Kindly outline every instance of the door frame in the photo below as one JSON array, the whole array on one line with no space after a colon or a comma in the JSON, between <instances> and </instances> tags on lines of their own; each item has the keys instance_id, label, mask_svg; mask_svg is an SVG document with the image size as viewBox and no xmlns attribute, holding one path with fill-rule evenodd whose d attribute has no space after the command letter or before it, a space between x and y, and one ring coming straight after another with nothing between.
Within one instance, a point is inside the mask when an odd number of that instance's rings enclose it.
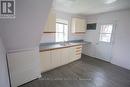
<instances>
[{"instance_id":1,"label":"door frame","mask_svg":"<svg viewBox=\"0 0 130 87\"><path fill-rule=\"evenodd\" d=\"M111 52L112 50L111 54L111 58L110 61L107 62L111 62L111 61L113 57L113 46L115 42L116 30L117 24L117 20L106 20L104 21L97 22L97 29L98 33L97 36L97 40L96 44L98 45L99 44L103 44L112 45ZM105 25L106 24L112 24L113 26L111 37L111 41L109 42L103 42L99 41L100 35L100 33L101 25Z\"/></svg>"}]
</instances>

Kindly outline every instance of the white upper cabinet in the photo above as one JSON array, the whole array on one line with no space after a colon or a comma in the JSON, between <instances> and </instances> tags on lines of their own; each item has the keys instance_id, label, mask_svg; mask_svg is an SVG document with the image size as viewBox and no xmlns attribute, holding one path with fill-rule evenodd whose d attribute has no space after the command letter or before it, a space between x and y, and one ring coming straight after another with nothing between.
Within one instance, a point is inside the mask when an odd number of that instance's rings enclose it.
<instances>
[{"instance_id":1,"label":"white upper cabinet","mask_svg":"<svg viewBox=\"0 0 130 87\"><path fill-rule=\"evenodd\" d=\"M78 18L72 18L72 26L71 24L72 28L72 33L85 33L86 31L86 20Z\"/></svg>"},{"instance_id":2,"label":"white upper cabinet","mask_svg":"<svg viewBox=\"0 0 130 87\"><path fill-rule=\"evenodd\" d=\"M49 13L48 19L44 28L44 33L55 33L56 31L56 13L52 11Z\"/></svg>"}]
</instances>

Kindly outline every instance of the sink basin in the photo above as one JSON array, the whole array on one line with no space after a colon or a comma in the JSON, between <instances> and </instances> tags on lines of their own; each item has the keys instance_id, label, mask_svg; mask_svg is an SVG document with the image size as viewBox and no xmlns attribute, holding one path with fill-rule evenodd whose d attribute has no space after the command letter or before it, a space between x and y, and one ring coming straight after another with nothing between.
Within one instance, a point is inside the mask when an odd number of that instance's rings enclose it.
<instances>
[{"instance_id":1,"label":"sink basin","mask_svg":"<svg viewBox=\"0 0 130 87\"><path fill-rule=\"evenodd\" d=\"M72 45L72 43L60 43L61 46L67 46Z\"/></svg>"}]
</instances>

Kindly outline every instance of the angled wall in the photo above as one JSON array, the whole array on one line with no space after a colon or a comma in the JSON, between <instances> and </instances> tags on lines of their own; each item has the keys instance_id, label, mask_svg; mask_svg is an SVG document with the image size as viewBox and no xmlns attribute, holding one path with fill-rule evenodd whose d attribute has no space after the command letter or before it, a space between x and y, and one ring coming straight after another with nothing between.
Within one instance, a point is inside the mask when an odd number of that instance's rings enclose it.
<instances>
[{"instance_id":1,"label":"angled wall","mask_svg":"<svg viewBox=\"0 0 130 87\"><path fill-rule=\"evenodd\" d=\"M0 34L3 40L8 57L9 68L11 80L11 83L12 87L16 87L20 85L30 81L34 79L39 78L41 74L40 70L39 55L39 46L42 33L44 26L48 16L48 14L52 5L52 1L54 0L15 0L16 2L16 18L14 19L0 19ZM0 86L1 87L6 87L4 86ZM20 66L20 70L19 72L19 68ZM25 76L26 75L28 76Z\"/></svg>"},{"instance_id":2,"label":"angled wall","mask_svg":"<svg viewBox=\"0 0 130 87\"><path fill-rule=\"evenodd\" d=\"M1 37L0 38L0 87L9 87L10 85L9 84L9 80L7 67L6 58L6 51L5 51L3 43Z\"/></svg>"},{"instance_id":3,"label":"angled wall","mask_svg":"<svg viewBox=\"0 0 130 87\"><path fill-rule=\"evenodd\" d=\"M8 51L16 50L25 49L33 48L38 46L40 41L42 30L44 26L47 19L48 13L52 4L52 0L15 0L16 2L16 18L14 19L0 19L0 26L4 28L2 30L1 32L4 43L7 50Z\"/></svg>"}]
</instances>

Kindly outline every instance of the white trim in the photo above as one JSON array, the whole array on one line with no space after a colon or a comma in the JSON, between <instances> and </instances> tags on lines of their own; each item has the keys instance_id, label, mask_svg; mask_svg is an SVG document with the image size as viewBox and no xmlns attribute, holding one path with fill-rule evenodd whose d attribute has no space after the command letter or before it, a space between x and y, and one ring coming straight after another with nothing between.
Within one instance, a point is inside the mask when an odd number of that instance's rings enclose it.
<instances>
[{"instance_id":1,"label":"white trim","mask_svg":"<svg viewBox=\"0 0 130 87\"><path fill-rule=\"evenodd\" d=\"M39 49L39 47L35 47L33 48L21 49L15 50L11 50L7 52L8 54L21 52L25 51L36 50L34 49Z\"/></svg>"}]
</instances>

